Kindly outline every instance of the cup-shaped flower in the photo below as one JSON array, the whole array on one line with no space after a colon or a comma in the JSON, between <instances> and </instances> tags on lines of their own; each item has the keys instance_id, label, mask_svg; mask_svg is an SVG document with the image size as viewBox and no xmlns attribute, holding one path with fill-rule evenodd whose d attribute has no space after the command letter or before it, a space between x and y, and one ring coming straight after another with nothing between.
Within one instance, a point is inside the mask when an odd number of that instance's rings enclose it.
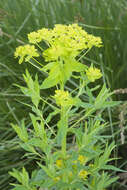
<instances>
[{"instance_id":1,"label":"cup-shaped flower","mask_svg":"<svg viewBox=\"0 0 127 190\"><path fill-rule=\"evenodd\" d=\"M24 60L25 58L25 61L29 61L32 57L38 57L39 56L39 52L38 54L37 50L34 45L30 45L29 44L21 46L20 46L16 48L16 50L14 54L15 58L20 57L19 62L20 65Z\"/></svg>"},{"instance_id":2,"label":"cup-shaped flower","mask_svg":"<svg viewBox=\"0 0 127 190\"><path fill-rule=\"evenodd\" d=\"M88 78L90 82L93 82L98 79L102 77L102 74L100 70L92 66L90 66L86 71L87 78Z\"/></svg>"},{"instance_id":3,"label":"cup-shaped flower","mask_svg":"<svg viewBox=\"0 0 127 190\"><path fill-rule=\"evenodd\" d=\"M45 41L50 42L52 39L53 34L52 36L52 30L51 30L47 28L43 28L41 29L36 32L35 31L28 34L28 38L29 42L35 44L40 42L44 40Z\"/></svg>"},{"instance_id":4,"label":"cup-shaped flower","mask_svg":"<svg viewBox=\"0 0 127 190\"><path fill-rule=\"evenodd\" d=\"M58 168L62 168L63 166L63 160L59 159L57 160L56 161L56 165Z\"/></svg>"},{"instance_id":5,"label":"cup-shaped flower","mask_svg":"<svg viewBox=\"0 0 127 190\"><path fill-rule=\"evenodd\" d=\"M81 155L78 156L78 160L82 166L83 165L88 161L88 158L85 156Z\"/></svg>"},{"instance_id":6,"label":"cup-shaped flower","mask_svg":"<svg viewBox=\"0 0 127 190\"><path fill-rule=\"evenodd\" d=\"M73 99L70 95L68 91L60 90L56 90L55 93L56 94L52 97L56 100L56 104L62 107L65 107L73 104Z\"/></svg>"},{"instance_id":7,"label":"cup-shaped flower","mask_svg":"<svg viewBox=\"0 0 127 190\"><path fill-rule=\"evenodd\" d=\"M85 170L81 170L78 175L81 179L86 180L89 173Z\"/></svg>"}]
</instances>

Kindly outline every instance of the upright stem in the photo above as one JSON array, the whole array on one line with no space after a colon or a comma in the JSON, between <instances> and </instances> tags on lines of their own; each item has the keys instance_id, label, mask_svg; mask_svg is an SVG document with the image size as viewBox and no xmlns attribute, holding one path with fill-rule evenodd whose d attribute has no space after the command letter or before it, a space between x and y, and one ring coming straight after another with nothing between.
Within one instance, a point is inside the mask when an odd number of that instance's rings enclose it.
<instances>
[{"instance_id":1,"label":"upright stem","mask_svg":"<svg viewBox=\"0 0 127 190\"><path fill-rule=\"evenodd\" d=\"M59 61L59 66L62 74L64 71L63 66L63 62L62 57ZM60 78L60 90L64 90L64 83L63 78Z\"/></svg>"},{"instance_id":2,"label":"upright stem","mask_svg":"<svg viewBox=\"0 0 127 190\"><path fill-rule=\"evenodd\" d=\"M67 110L64 108L62 108L61 113L61 119L62 123L61 121L62 126L61 126L63 129L63 133L62 142L61 143L63 156L66 157L66 140L68 125L68 119Z\"/></svg>"}]
</instances>

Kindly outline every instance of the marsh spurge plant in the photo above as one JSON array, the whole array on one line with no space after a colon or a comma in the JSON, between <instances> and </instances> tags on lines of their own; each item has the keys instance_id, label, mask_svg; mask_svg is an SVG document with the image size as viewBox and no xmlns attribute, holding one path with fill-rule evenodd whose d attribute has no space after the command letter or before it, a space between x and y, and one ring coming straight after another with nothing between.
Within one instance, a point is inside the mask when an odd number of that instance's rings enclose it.
<instances>
[{"instance_id":1,"label":"marsh spurge plant","mask_svg":"<svg viewBox=\"0 0 127 190\"><path fill-rule=\"evenodd\" d=\"M23 76L26 83L27 87L19 86L21 90L25 95L30 97L32 101L31 111L30 115L31 121L31 125L29 125L29 130L25 125L25 121L23 120L20 125L12 124L12 126L20 138L20 146L27 151L26 156L34 156L36 163L36 168L30 175L24 167L21 171L15 169L9 174L17 179L18 184L14 184L14 190L42 190L46 189L55 190L103 190L118 178L109 175L107 170L118 170L113 166L109 165L109 161L111 161L110 154L115 146L114 143L109 145L105 136L100 134L105 130L107 123L102 119L101 114L104 109L110 106L113 106L119 103L109 100L112 93L111 94L105 85L99 91L98 86L90 89L89 84L102 77L101 71L92 64L90 67L80 62L81 58L93 47L102 47L102 42L100 38L89 34L76 24L68 25L62 25L58 24L52 29L43 28L35 32L28 33L28 39L30 44L17 47L15 54L15 58L19 57L19 63L28 62L33 65L34 65L47 75L46 79L40 85L36 74L34 81L28 71ZM72 91L67 91L67 81L74 78L78 83L78 87ZM50 97L46 98L40 95L40 91L52 87L53 92ZM99 93L95 98L92 92L98 89ZM43 64L39 61L42 56L47 64L41 65ZM48 110L46 115L44 110Z\"/></svg>"}]
</instances>

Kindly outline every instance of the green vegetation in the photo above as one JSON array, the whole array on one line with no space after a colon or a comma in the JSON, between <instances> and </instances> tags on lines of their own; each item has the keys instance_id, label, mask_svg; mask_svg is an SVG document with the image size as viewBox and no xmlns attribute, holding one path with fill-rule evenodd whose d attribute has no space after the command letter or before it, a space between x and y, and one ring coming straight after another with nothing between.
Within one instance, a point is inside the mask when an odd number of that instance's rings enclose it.
<instances>
[{"instance_id":1,"label":"green vegetation","mask_svg":"<svg viewBox=\"0 0 127 190\"><path fill-rule=\"evenodd\" d=\"M30 74L27 69L25 75L23 75L27 87L17 85L25 95L31 97L32 105L28 104L31 108L30 115L32 127L26 128L24 120L21 120L20 124L12 124L12 127L18 135L20 146L27 152L25 155L29 160L29 156L35 156L36 165L36 169L33 169L31 174L23 167L21 172L13 168L13 171L9 172L10 175L17 179L18 183L13 184L15 190L23 189L24 190L36 190L42 188L47 188L53 190L73 190L77 189L94 190L96 189L103 190L119 178L108 174L107 170L123 171L107 163L117 158L110 158L111 153L115 146L113 141L109 146L107 142L110 137L101 136L102 132L104 133L106 122L102 117L102 113L106 108L110 108L119 104L119 102L117 101L108 100L112 95L106 87L105 84L102 86L93 84L95 89L90 88L90 83L94 83L98 79L102 78L102 74L100 70L91 64L90 68L81 62L82 58L93 48L98 47L102 47L102 43L101 38L89 34L77 24L62 25L57 23L53 29L42 28L27 35L30 44L23 45L16 48L15 57L19 57L19 64L26 62L33 65L39 64L38 69L48 75L42 82L43 83L39 85L37 73L35 76L35 80L32 79ZM78 86L74 90L68 91L66 89L68 81L77 78ZM51 94L46 98L40 95L41 91L51 88L54 95ZM44 108L48 106L50 109L45 117ZM93 92L99 89L98 95L94 97ZM45 64L38 59L44 57ZM80 97L85 95L86 99ZM52 89L53 86L56 90ZM55 126L53 123L54 119Z\"/></svg>"},{"instance_id":2,"label":"green vegetation","mask_svg":"<svg viewBox=\"0 0 127 190\"><path fill-rule=\"evenodd\" d=\"M20 123L21 118L25 118L27 128L31 125L30 120L27 113L29 112L31 108L23 104L30 104L30 100L24 95L21 92L14 84L23 85L24 87L24 82L22 75L27 67L29 71L34 77L35 72L38 72L40 83L43 80L45 75L36 68L27 63L20 65L18 64L18 60L14 59L14 53L17 46L28 43L26 34L44 27L52 28L56 24L70 24L75 22L82 26L86 31L102 38L103 46L101 49L93 49L82 60L82 62L90 66L91 62L96 66L100 65L103 73L103 79L104 83L113 90L120 88L126 88L127 78L122 76L126 76L126 66L127 54L126 50L127 42L126 34L127 24L127 1L125 0L118 1L114 0L71 0L8 0L4 1L0 1L0 48L0 105L0 127L1 131L0 138L0 148L1 152L0 161L0 189L12 189L8 182L14 182L7 173L13 168L21 168L26 165L30 172L31 169L35 167L34 156L29 160L23 157L24 151L18 146L18 139L14 131L10 126L10 123ZM116 150L114 151L115 157L123 156L125 159L121 159L115 163L117 167L125 169L126 162L125 150L119 153L119 147L125 146L121 144L120 133L123 133L122 129L126 130L126 122L124 118L126 115L126 101L118 109L113 108L113 110L108 108L107 112L104 113L105 118L109 119L109 127L105 133L112 136L116 140L117 144ZM126 184L119 182L113 184L112 189L127 188ZM78 82L75 80L70 82L69 89L74 89ZM113 97L118 100L126 100L126 93L123 96L119 95ZM50 93L51 91L48 90L42 93L46 98ZM44 112L47 114L49 108L47 107ZM121 137L126 145L126 139Z\"/></svg>"}]
</instances>

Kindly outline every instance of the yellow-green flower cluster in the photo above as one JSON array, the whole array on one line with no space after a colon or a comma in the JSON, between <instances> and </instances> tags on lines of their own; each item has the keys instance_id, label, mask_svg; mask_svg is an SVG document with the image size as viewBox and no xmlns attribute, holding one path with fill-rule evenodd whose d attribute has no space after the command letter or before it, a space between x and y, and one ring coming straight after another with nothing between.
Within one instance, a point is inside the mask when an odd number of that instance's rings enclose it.
<instances>
[{"instance_id":1,"label":"yellow-green flower cluster","mask_svg":"<svg viewBox=\"0 0 127 190\"><path fill-rule=\"evenodd\" d=\"M29 42L35 44L40 42L44 40L45 41L49 42L49 44L52 39L52 30L46 28L42 28L44 29L41 29L36 32L35 31L28 34L28 38Z\"/></svg>"},{"instance_id":2,"label":"yellow-green flower cluster","mask_svg":"<svg viewBox=\"0 0 127 190\"><path fill-rule=\"evenodd\" d=\"M89 164L89 167L92 168L94 167L94 164Z\"/></svg>"},{"instance_id":3,"label":"yellow-green flower cluster","mask_svg":"<svg viewBox=\"0 0 127 190\"><path fill-rule=\"evenodd\" d=\"M79 155L78 160L80 163L80 164L84 165L88 160L89 159L85 156L81 155Z\"/></svg>"},{"instance_id":4,"label":"yellow-green flower cluster","mask_svg":"<svg viewBox=\"0 0 127 190\"><path fill-rule=\"evenodd\" d=\"M60 160L56 160L56 165L58 168L62 168L63 166L63 160L59 159Z\"/></svg>"},{"instance_id":5,"label":"yellow-green flower cluster","mask_svg":"<svg viewBox=\"0 0 127 190\"><path fill-rule=\"evenodd\" d=\"M53 179L55 183L56 182L57 183L60 179L60 177L58 176Z\"/></svg>"},{"instance_id":6,"label":"yellow-green flower cluster","mask_svg":"<svg viewBox=\"0 0 127 190\"><path fill-rule=\"evenodd\" d=\"M29 42L35 44L45 40L49 46L49 48L43 52L43 56L45 57L46 61L56 60L60 57L64 58L63 59L69 56L74 57L76 57L80 52L81 51L85 49L88 49L94 46L99 47L102 45L102 41L101 41L100 37L96 37L92 35L90 35L79 26L77 24L65 25L58 24L56 25L55 25L54 29L50 29L44 28L35 32L31 32L28 36Z\"/></svg>"},{"instance_id":7,"label":"yellow-green flower cluster","mask_svg":"<svg viewBox=\"0 0 127 190\"><path fill-rule=\"evenodd\" d=\"M64 106L63 107L71 104L72 103L72 99L68 91L60 90L56 90L55 92L54 99L56 100L56 104L60 106Z\"/></svg>"},{"instance_id":8,"label":"yellow-green flower cluster","mask_svg":"<svg viewBox=\"0 0 127 190\"><path fill-rule=\"evenodd\" d=\"M95 69L92 65L90 68L86 70L86 74L88 79L89 79L89 81L93 82L98 79L102 77L102 74L100 70L96 68Z\"/></svg>"},{"instance_id":9,"label":"yellow-green flower cluster","mask_svg":"<svg viewBox=\"0 0 127 190\"><path fill-rule=\"evenodd\" d=\"M25 58L25 61L29 61L32 57L38 57L39 55L37 51L37 48L36 50L34 45L23 45L25 46L21 46L17 47L14 55L16 58L19 57L20 57L19 62L20 65L24 60Z\"/></svg>"},{"instance_id":10,"label":"yellow-green flower cluster","mask_svg":"<svg viewBox=\"0 0 127 190\"><path fill-rule=\"evenodd\" d=\"M86 180L87 177L89 173L85 170L81 170L78 175L81 179Z\"/></svg>"}]
</instances>

